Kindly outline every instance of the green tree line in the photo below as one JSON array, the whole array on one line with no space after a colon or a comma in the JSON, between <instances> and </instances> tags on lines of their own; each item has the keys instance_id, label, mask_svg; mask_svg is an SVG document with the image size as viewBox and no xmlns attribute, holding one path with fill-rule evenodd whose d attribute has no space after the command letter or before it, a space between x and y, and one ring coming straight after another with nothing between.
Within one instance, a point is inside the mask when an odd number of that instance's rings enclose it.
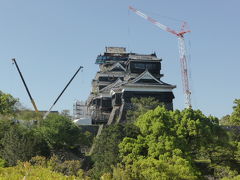
<instances>
[{"instance_id":1,"label":"green tree line","mask_svg":"<svg viewBox=\"0 0 240 180\"><path fill-rule=\"evenodd\" d=\"M207 179L240 179L240 138L239 134L240 130L240 99L235 99L232 114L225 116L221 119L211 116L206 116L199 110L188 109L169 111L165 109L164 105L152 98L132 99L133 107L127 113L127 121L123 124L117 124L105 126L101 134L98 138L94 138L88 133L84 133L81 128L72 123L68 116L59 115L55 114L49 115L46 119L42 119L42 114L38 114L19 107L19 101L10 95L0 91L0 175L1 179L38 179L85 179L120 180L153 180L158 179L169 180L180 179L184 180ZM95 144L93 154L89 155L81 153L81 148L87 146L91 146L92 142ZM21 123L17 122L16 119L22 119Z\"/></svg>"}]
</instances>

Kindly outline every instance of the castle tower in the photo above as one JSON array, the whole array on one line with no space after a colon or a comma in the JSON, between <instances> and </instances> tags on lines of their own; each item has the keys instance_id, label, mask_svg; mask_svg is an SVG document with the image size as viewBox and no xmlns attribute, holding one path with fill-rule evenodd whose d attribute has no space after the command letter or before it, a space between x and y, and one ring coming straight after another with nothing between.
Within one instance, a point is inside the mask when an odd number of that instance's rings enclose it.
<instances>
[{"instance_id":1,"label":"castle tower","mask_svg":"<svg viewBox=\"0 0 240 180\"><path fill-rule=\"evenodd\" d=\"M96 60L96 64L99 64L100 71L97 72L95 77L92 81L92 91L88 99L87 104L88 110L91 115L93 125L94 124L108 124L117 123L125 121L126 110L131 106L131 98L136 97L136 98L147 97L153 97L161 103L164 103L167 109L172 110L173 108L173 102L174 96L172 91L176 86L165 83L160 79L164 75L160 73L161 69L161 59L157 58L156 54L139 54L126 52L126 48L120 47L106 47L106 50L103 55L99 55Z\"/></svg>"}]
</instances>

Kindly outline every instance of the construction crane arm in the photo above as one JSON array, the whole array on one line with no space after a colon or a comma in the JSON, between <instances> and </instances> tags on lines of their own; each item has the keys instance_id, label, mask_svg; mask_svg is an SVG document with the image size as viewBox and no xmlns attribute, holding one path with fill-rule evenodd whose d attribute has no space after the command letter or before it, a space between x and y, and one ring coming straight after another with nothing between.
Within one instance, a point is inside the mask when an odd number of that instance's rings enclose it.
<instances>
[{"instance_id":1,"label":"construction crane arm","mask_svg":"<svg viewBox=\"0 0 240 180\"><path fill-rule=\"evenodd\" d=\"M75 77L80 70L81 69L84 67L80 66L73 76L67 84L59 95L56 99L53 104L50 108L45 114L43 118L45 119L51 111L52 109L60 98L69 85Z\"/></svg>"},{"instance_id":2,"label":"construction crane arm","mask_svg":"<svg viewBox=\"0 0 240 180\"><path fill-rule=\"evenodd\" d=\"M14 63L20 76L26 90L29 97L34 108L35 112L38 112L38 109L33 98L32 97L30 92L28 88L21 72L17 63L15 59L14 58L12 59L13 65Z\"/></svg>"},{"instance_id":3,"label":"construction crane arm","mask_svg":"<svg viewBox=\"0 0 240 180\"><path fill-rule=\"evenodd\" d=\"M130 11L131 10L136 14L145 19L149 21L158 27L163 30L171 33L175 35L179 35L178 34L175 30L173 30L170 28L160 23L154 19L145 14L138 10L130 6L129 7Z\"/></svg>"},{"instance_id":4,"label":"construction crane arm","mask_svg":"<svg viewBox=\"0 0 240 180\"><path fill-rule=\"evenodd\" d=\"M185 101L186 107L191 108L191 96L190 98L191 93L189 84L188 73L188 67L187 60L186 49L184 39L184 34L190 32L189 30L184 30L186 22L184 22L182 28L180 32L178 32L160 23L154 19L150 17L136 9L130 6L129 5L129 9L133 11L136 14L145 19L149 21L161 29L172 34L177 36L178 37L179 49L180 61L182 77L183 89L185 97Z\"/></svg>"}]
</instances>

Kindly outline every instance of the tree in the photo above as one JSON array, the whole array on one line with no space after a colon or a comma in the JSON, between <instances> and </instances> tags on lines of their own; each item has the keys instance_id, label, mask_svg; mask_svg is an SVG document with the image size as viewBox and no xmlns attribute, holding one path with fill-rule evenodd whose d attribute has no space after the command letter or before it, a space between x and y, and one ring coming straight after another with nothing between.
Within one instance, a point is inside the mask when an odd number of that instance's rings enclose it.
<instances>
[{"instance_id":1,"label":"tree","mask_svg":"<svg viewBox=\"0 0 240 180\"><path fill-rule=\"evenodd\" d=\"M61 115L64 116L69 117L67 118L71 118L70 111L71 110L65 109L61 111Z\"/></svg>"},{"instance_id":2,"label":"tree","mask_svg":"<svg viewBox=\"0 0 240 180\"><path fill-rule=\"evenodd\" d=\"M94 162L93 168L91 171L93 179L94 178L98 178L105 173L112 173L113 167L113 166L117 165L117 163L121 162L121 158L119 156L119 150L118 145L122 140L125 137L136 137L139 131L138 130L133 124L118 124L114 125L111 125L103 129L102 133L101 134L95 141L95 147L92 155L92 159Z\"/></svg>"},{"instance_id":3,"label":"tree","mask_svg":"<svg viewBox=\"0 0 240 180\"><path fill-rule=\"evenodd\" d=\"M235 105L233 107L233 111L231 115L227 115L225 116L221 119L221 123L222 125L233 126L240 126L240 99L235 99L234 102Z\"/></svg>"},{"instance_id":4,"label":"tree","mask_svg":"<svg viewBox=\"0 0 240 180\"><path fill-rule=\"evenodd\" d=\"M239 131L240 121L240 99L235 99L234 101L233 112L232 111L231 115L227 115L223 117L222 117L220 121L221 125L225 126L229 126L228 128L228 132L230 136L232 141L233 141L233 144L235 144L237 149L239 149L239 146L236 144L240 143L240 135ZM235 153L239 154L240 151L239 150ZM236 158L239 159L239 158L240 157Z\"/></svg>"},{"instance_id":5,"label":"tree","mask_svg":"<svg viewBox=\"0 0 240 180\"><path fill-rule=\"evenodd\" d=\"M149 110L155 109L158 106L163 106L163 104L159 102L159 101L152 97L145 97L141 98L131 98L131 101L132 105L131 109L127 111L127 120L130 121L135 121L139 116L144 114L145 113Z\"/></svg>"},{"instance_id":6,"label":"tree","mask_svg":"<svg viewBox=\"0 0 240 180\"><path fill-rule=\"evenodd\" d=\"M224 125L228 126L230 121L230 117L232 116L228 115L225 115L227 116L223 116L220 120L220 124L226 126Z\"/></svg>"},{"instance_id":7,"label":"tree","mask_svg":"<svg viewBox=\"0 0 240 180\"><path fill-rule=\"evenodd\" d=\"M0 118L0 142L1 140L4 136L5 134L10 128L13 124L14 123L10 120L6 118Z\"/></svg>"},{"instance_id":8,"label":"tree","mask_svg":"<svg viewBox=\"0 0 240 180\"><path fill-rule=\"evenodd\" d=\"M235 99L234 102L235 105L233 107L233 111L230 118L230 123L231 121L232 125L240 126L240 99Z\"/></svg>"},{"instance_id":9,"label":"tree","mask_svg":"<svg viewBox=\"0 0 240 180\"><path fill-rule=\"evenodd\" d=\"M68 152L68 151L72 153L73 151L73 154L80 155L80 151L77 149L85 142L84 137L84 135L79 127L74 124L69 118L56 114L49 114L46 119L42 120L40 123L40 127L36 130L36 134L39 136L47 143L48 147L52 153L58 153L62 154L63 157L61 158L66 158L67 154L64 154Z\"/></svg>"},{"instance_id":10,"label":"tree","mask_svg":"<svg viewBox=\"0 0 240 180\"><path fill-rule=\"evenodd\" d=\"M194 161L200 159L204 160L208 159L214 164L228 164L233 158L232 154L233 152L232 147L228 142L228 137L224 130L219 126L217 118L211 116L207 117L198 110L186 109L182 111L168 111L163 107L158 107L155 109L149 111L143 115L139 116L135 124L140 130L140 134L135 138L124 138L122 142L119 146L121 156L126 169L130 169L134 179L155 179L159 176L163 179L186 179L197 179L200 175L200 170L194 165Z\"/></svg>"},{"instance_id":11,"label":"tree","mask_svg":"<svg viewBox=\"0 0 240 180\"><path fill-rule=\"evenodd\" d=\"M31 165L31 163L27 162L19 162L17 166L12 167L2 168L0 166L0 179L3 180L7 180L12 179L10 180L29 179L37 179L60 180L80 180L86 179L90 180L87 178L85 178L73 176L66 176L63 174L56 172L52 171L50 168L39 165Z\"/></svg>"},{"instance_id":12,"label":"tree","mask_svg":"<svg viewBox=\"0 0 240 180\"><path fill-rule=\"evenodd\" d=\"M18 120L31 121L35 120L36 121L41 121L41 120L43 117L43 113L39 112L37 112L27 109L20 109L22 110L17 110L15 116L16 119Z\"/></svg>"},{"instance_id":13,"label":"tree","mask_svg":"<svg viewBox=\"0 0 240 180\"><path fill-rule=\"evenodd\" d=\"M38 153L39 153L39 150L37 146L37 137L34 136L32 130L25 127L21 125L15 124L17 125L12 125L5 133L3 138L1 140L0 147L1 145L0 153L0 157L2 157L6 162L8 166L12 166L16 164L18 160L23 161L27 161L29 160Z\"/></svg>"},{"instance_id":14,"label":"tree","mask_svg":"<svg viewBox=\"0 0 240 180\"><path fill-rule=\"evenodd\" d=\"M0 115L4 115L13 114L15 112L16 108L15 104L19 101L13 97L9 94L6 94L1 91L0 92Z\"/></svg>"},{"instance_id":15,"label":"tree","mask_svg":"<svg viewBox=\"0 0 240 180\"><path fill-rule=\"evenodd\" d=\"M4 167L6 163L6 161L0 158L0 168Z\"/></svg>"}]
</instances>

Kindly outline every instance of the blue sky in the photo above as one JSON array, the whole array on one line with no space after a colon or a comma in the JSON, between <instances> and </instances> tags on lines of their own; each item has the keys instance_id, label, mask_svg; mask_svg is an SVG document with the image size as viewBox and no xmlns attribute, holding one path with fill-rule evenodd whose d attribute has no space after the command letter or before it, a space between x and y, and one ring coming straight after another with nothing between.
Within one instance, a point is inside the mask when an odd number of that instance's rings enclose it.
<instances>
[{"instance_id":1,"label":"blue sky","mask_svg":"<svg viewBox=\"0 0 240 180\"><path fill-rule=\"evenodd\" d=\"M240 97L240 85L239 81L240 73L240 44L240 21L239 0L203 0L199 1L185 0L178 1L170 0L123 0L119 1L109 0L50 0L33 1L29 0L0 0L0 90L19 98L23 105L32 109L31 104L16 69L11 63L11 58L16 58L35 101L40 110L47 110L80 65L84 66L84 71L80 72L55 106L54 110L72 109L73 101L77 99L86 100L91 90L91 81L99 67L94 64L97 55L104 52L105 46L124 46L129 51L140 53L149 53L156 52L159 58L163 58L162 67L163 81L176 85L174 105L175 109L183 109L184 105L177 42L177 38L160 29L129 11L127 6L131 5L173 29L179 29L182 20L187 21L191 30L186 36L186 42L191 59L190 65L191 73L192 103L194 109L200 109L206 114L211 114L218 117L231 113L234 99Z\"/></svg>"}]
</instances>

